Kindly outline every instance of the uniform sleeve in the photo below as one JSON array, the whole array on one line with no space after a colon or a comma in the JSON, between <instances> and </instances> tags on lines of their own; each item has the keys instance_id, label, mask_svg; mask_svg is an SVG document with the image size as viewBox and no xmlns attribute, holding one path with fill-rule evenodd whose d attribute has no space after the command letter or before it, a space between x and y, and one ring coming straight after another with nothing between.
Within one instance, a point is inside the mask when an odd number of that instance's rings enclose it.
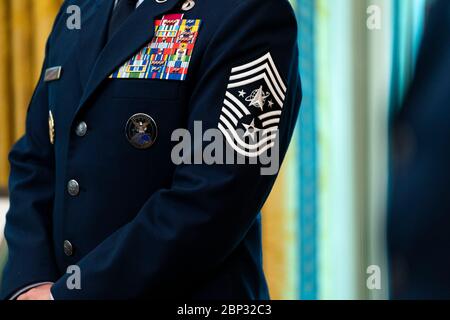
<instances>
[{"instance_id":1,"label":"uniform sleeve","mask_svg":"<svg viewBox=\"0 0 450 320\"><path fill-rule=\"evenodd\" d=\"M35 283L28 286L14 293L9 299L10 300L15 300L20 296L25 293L34 288L48 284L54 284L51 282L43 282L41 283ZM54 300L52 296L50 300Z\"/></svg>"},{"instance_id":2,"label":"uniform sleeve","mask_svg":"<svg viewBox=\"0 0 450 320\"><path fill-rule=\"evenodd\" d=\"M133 299L145 294L161 297L164 292L174 294L188 281L196 282L197 277L221 265L241 242L258 215L274 183L276 175L262 174L262 165L256 164L241 165L237 164L182 164L177 167L171 188L157 191L148 201L135 218L108 238L79 262L81 273L81 290L68 290L66 286L67 275L56 282L52 289L54 299ZM189 122L187 126L193 137L195 124L201 122L204 131L211 129L219 130L224 136L223 143L235 153L248 160L253 159L265 149L276 150L275 139L279 145L279 160L283 159L293 132L301 99L300 82L298 72L297 25L292 9L287 1L271 0L250 0L241 2L220 25L204 53L201 64L193 79L194 85L189 104ZM265 131L263 144L255 143L251 136L256 131ZM239 133L237 129L247 130L252 123L255 128Z\"/></svg>"},{"instance_id":3,"label":"uniform sleeve","mask_svg":"<svg viewBox=\"0 0 450 320\"><path fill-rule=\"evenodd\" d=\"M9 155L10 169L9 189L10 199L10 207L6 216L5 237L8 247L8 259L4 270L0 298L5 299L10 298L13 294L33 284L58 280L58 275L53 251L52 232L51 224L54 194L54 148L50 142L48 121L49 113L47 86L43 80L45 71L48 66L46 57L38 84L35 90L28 109L26 123L26 133L13 147ZM47 42L46 52L47 56L49 46Z\"/></svg>"}]
</instances>

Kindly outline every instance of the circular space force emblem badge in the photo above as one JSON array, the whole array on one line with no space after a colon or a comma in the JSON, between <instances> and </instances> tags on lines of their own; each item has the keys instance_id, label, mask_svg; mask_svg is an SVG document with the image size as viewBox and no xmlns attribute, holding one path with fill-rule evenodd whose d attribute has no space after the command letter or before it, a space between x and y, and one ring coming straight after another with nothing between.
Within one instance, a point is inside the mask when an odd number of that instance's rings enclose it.
<instances>
[{"instance_id":1,"label":"circular space force emblem badge","mask_svg":"<svg viewBox=\"0 0 450 320\"><path fill-rule=\"evenodd\" d=\"M155 142L157 138L157 127L156 123L153 118L146 114L142 113L139 113L132 116L128 121L125 129L126 137L132 146L138 149L147 149L151 147Z\"/></svg>"}]
</instances>

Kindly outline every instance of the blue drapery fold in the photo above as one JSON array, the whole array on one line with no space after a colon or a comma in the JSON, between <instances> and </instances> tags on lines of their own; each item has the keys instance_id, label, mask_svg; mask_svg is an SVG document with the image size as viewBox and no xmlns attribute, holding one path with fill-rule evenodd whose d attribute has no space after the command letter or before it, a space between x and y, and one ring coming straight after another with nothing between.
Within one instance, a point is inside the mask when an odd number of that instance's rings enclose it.
<instances>
[{"instance_id":1,"label":"blue drapery fold","mask_svg":"<svg viewBox=\"0 0 450 320\"><path fill-rule=\"evenodd\" d=\"M319 240L320 213L318 203L318 184L320 173L318 166L319 154L318 149L318 110L328 106L319 106L316 97L318 87L317 78L317 67L316 63L318 54L322 49L316 42L316 24L320 23L318 19L317 0L294 0L299 24L300 72L302 77L303 91L304 96L300 113L297 165L299 169L299 185L298 206L299 210L298 233L299 298L309 300L320 298L320 292L321 275L318 262L320 249ZM386 20L388 24L383 26L392 34L392 64L391 68L392 72L390 98L390 103L392 111L401 104L404 94L413 75L415 62L419 51L424 21L424 13L427 0L392 0L392 20ZM361 12L361 15L354 17L355 21L366 17L367 12ZM358 0L350 0L345 3L350 7ZM367 6L372 4L367 0ZM331 61L336 64L340 61Z\"/></svg>"},{"instance_id":2,"label":"blue drapery fold","mask_svg":"<svg viewBox=\"0 0 450 320\"><path fill-rule=\"evenodd\" d=\"M299 190L300 196L299 246L300 250L299 259L300 274L299 299L311 300L318 299L318 252L317 229L317 163L316 96L315 35L315 28L316 0L297 0L297 10L299 25L300 71L302 77L303 99L300 115L299 134L299 160L300 186Z\"/></svg>"}]
</instances>

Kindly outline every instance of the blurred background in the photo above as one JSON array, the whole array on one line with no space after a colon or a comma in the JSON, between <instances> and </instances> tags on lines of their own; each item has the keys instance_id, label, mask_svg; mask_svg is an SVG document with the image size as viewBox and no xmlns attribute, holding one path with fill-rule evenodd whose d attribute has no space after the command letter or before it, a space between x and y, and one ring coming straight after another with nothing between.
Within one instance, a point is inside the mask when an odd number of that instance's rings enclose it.
<instances>
[{"instance_id":1,"label":"blurred background","mask_svg":"<svg viewBox=\"0 0 450 320\"><path fill-rule=\"evenodd\" d=\"M303 81L304 97L298 128L280 176L263 213L265 268L273 299L384 299L388 297L385 239L385 218L388 184L388 123L393 109L400 104L412 75L421 37L427 0L291 0L298 17L301 72ZM2 234L5 215L8 207L7 188L8 167L7 154L12 144L23 134L27 107L40 71L45 43L61 0L0 0L0 272L5 259L6 247ZM368 267L374 265L381 269L381 289L369 290L366 284Z\"/></svg>"}]
</instances>

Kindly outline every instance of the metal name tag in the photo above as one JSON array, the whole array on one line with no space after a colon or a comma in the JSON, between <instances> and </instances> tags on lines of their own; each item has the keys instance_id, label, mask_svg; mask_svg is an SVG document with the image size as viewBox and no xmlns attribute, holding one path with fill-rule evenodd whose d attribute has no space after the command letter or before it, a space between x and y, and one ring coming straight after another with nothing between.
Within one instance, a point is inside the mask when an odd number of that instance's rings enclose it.
<instances>
[{"instance_id":1,"label":"metal name tag","mask_svg":"<svg viewBox=\"0 0 450 320\"><path fill-rule=\"evenodd\" d=\"M44 82L48 82L58 80L60 79L62 71L62 67L60 66L56 66L58 67L54 67L46 69L44 78Z\"/></svg>"}]
</instances>

